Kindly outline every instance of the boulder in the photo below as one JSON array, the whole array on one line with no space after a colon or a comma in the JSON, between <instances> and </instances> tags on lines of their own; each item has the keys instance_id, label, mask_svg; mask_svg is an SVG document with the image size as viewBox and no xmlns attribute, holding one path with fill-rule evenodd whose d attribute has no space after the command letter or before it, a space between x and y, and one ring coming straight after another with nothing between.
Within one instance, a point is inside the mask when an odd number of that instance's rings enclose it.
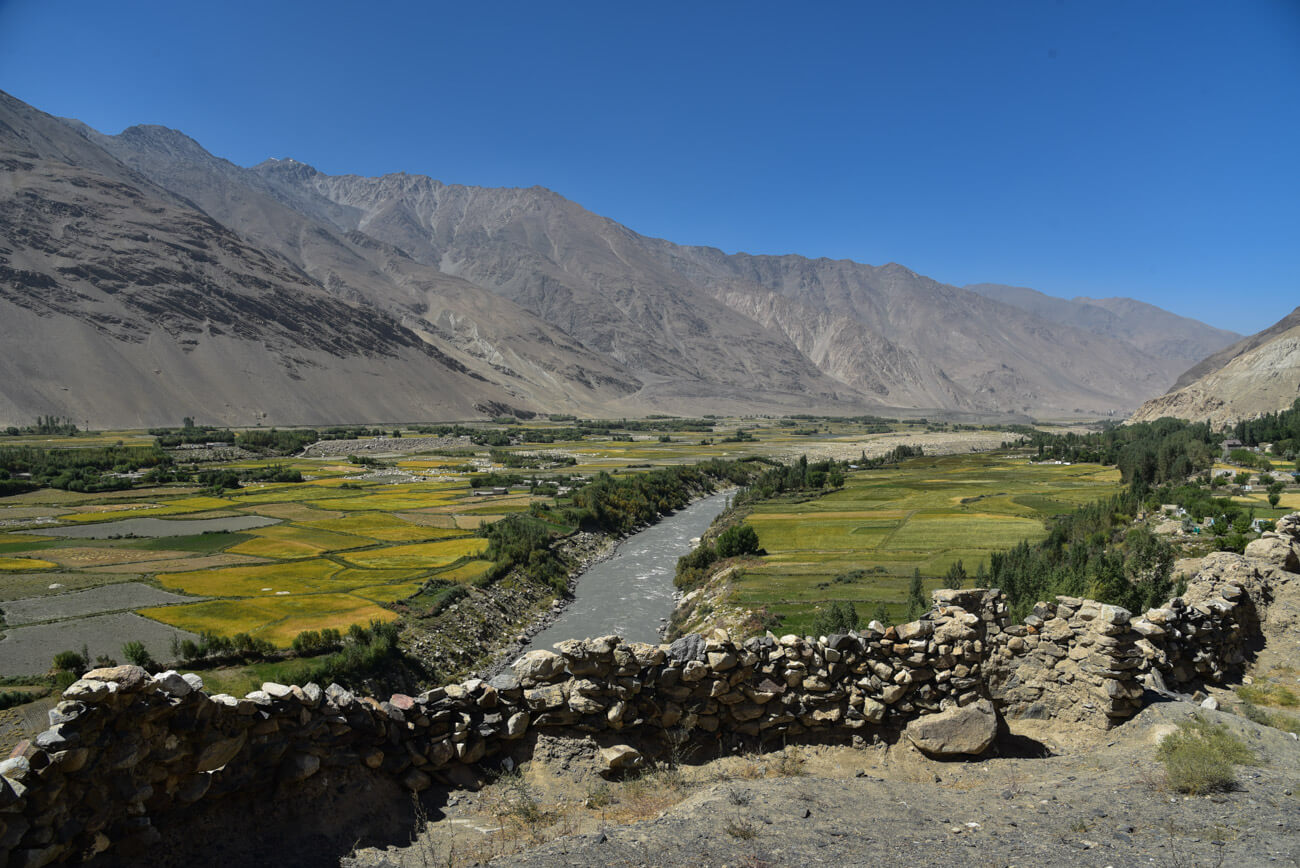
<instances>
[{"instance_id":1,"label":"boulder","mask_svg":"<svg viewBox=\"0 0 1300 868\"><path fill-rule=\"evenodd\" d=\"M678 666L691 661L702 661L706 659L706 642L703 636L694 633L683 636L671 643L667 652L667 659Z\"/></svg>"},{"instance_id":2,"label":"boulder","mask_svg":"<svg viewBox=\"0 0 1300 868\"><path fill-rule=\"evenodd\" d=\"M190 683L175 670L167 670L153 676L153 680L163 692L178 698L183 697L191 693L194 689Z\"/></svg>"},{"instance_id":3,"label":"boulder","mask_svg":"<svg viewBox=\"0 0 1300 868\"><path fill-rule=\"evenodd\" d=\"M130 692L139 689L152 681L146 669L133 665L123 665L114 667L99 668L88 671L83 675L81 680L88 681L114 682L119 685L119 690L123 692Z\"/></svg>"},{"instance_id":4,"label":"boulder","mask_svg":"<svg viewBox=\"0 0 1300 868\"><path fill-rule=\"evenodd\" d=\"M982 699L967 706L950 708L937 714L925 715L909 723L906 729L906 735L917 748L929 756L939 758L982 754L992 743L996 736L998 723L996 710L988 699Z\"/></svg>"},{"instance_id":5,"label":"boulder","mask_svg":"<svg viewBox=\"0 0 1300 868\"><path fill-rule=\"evenodd\" d=\"M544 650L534 650L523 655L513 663L511 668L521 684L526 686L549 681L564 673L564 658L552 652Z\"/></svg>"},{"instance_id":6,"label":"boulder","mask_svg":"<svg viewBox=\"0 0 1300 868\"><path fill-rule=\"evenodd\" d=\"M644 757L639 751L628 745L620 744L600 749L600 758L602 762L609 771L621 771L640 767L644 762Z\"/></svg>"},{"instance_id":7,"label":"boulder","mask_svg":"<svg viewBox=\"0 0 1300 868\"><path fill-rule=\"evenodd\" d=\"M318 772L321 766L321 761L319 757L313 754L302 752L294 752L281 764L279 777L282 783L290 783L302 781Z\"/></svg>"},{"instance_id":8,"label":"boulder","mask_svg":"<svg viewBox=\"0 0 1300 868\"><path fill-rule=\"evenodd\" d=\"M1300 558L1297 554L1296 546L1287 540L1280 537L1265 537L1249 542L1245 550L1246 557L1260 560L1289 572L1300 572Z\"/></svg>"}]
</instances>

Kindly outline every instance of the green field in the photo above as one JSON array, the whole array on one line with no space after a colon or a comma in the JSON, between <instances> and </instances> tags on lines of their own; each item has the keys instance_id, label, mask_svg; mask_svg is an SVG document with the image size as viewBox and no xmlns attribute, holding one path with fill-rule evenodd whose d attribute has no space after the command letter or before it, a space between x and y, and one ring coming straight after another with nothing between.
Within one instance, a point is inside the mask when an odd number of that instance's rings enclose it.
<instances>
[{"instance_id":1,"label":"green field","mask_svg":"<svg viewBox=\"0 0 1300 868\"><path fill-rule=\"evenodd\" d=\"M249 459L204 466L248 471L272 466L300 471L303 483L250 483L215 494L190 482L95 494L47 489L0 499L0 518L20 532L0 535L0 599L61 593L114 582L142 581L209 600L141 611L143 615L186 629L230 635L244 631L286 646L298 632L393 617L385 606L416 594L429 579L469 583L487 576L492 565L481 558L486 542L473 534L480 525L526 509L540 498L516 489L505 495L485 494L469 485L473 475L490 470L532 479L553 472L488 466L492 449L474 445L473 458L432 454L375 455L384 467L359 466L342 457ZM859 563L867 551L889 570L881 586L906 577L917 564L929 573L973 547L1041 532L1040 515L1067 510L1076 498L1069 485L1034 486L965 480L966 488L939 500L924 480L925 473L956 485L945 465L921 463L909 497L898 495L909 483L906 474L883 486L865 484L865 474L823 501L835 507L812 520L817 503L776 504L752 517L772 555L741 584L795 608L829 596L814 586ZM854 421L714 420L691 431L633 433L544 443L521 442L506 452L570 454L578 463L552 471L562 476L640 472L646 468L745 455L789 456L803 449L835 448L845 456L872 449L873 437L898 438L940 429L918 421L866 428ZM185 519L260 514L281 523L243 531L154 539L53 539L42 535L39 521L82 524L148 517ZM50 439L42 445L81 446L152 442L140 431ZM968 517L958 551L932 551L928 536L951 529L943 510ZM535 431L559 430L571 424L535 420L516 426ZM1032 473L1070 477L1078 468L1038 469ZM974 511L962 498L990 494ZM856 599L884 593L858 587Z\"/></svg>"},{"instance_id":2,"label":"green field","mask_svg":"<svg viewBox=\"0 0 1300 868\"><path fill-rule=\"evenodd\" d=\"M1116 470L1095 465L1043 465L998 453L915 459L896 468L850 473L842 490L802 502L784 498L756 505L744 521L753 526L767 555L748 564L734 584L733 602L750 609L762 607L782 617L781 629L797 632L808 629L819 605L834 600L851 601L864 620L883 602L892 618L902 617L910 578L919 569L927 590L943 585L942 575L959 559L971 576L992 551L1046 536L1046 518L1119 491L1119 476ZM866 575L845 577L858 570Z\"/></svg>"}]
</instances>

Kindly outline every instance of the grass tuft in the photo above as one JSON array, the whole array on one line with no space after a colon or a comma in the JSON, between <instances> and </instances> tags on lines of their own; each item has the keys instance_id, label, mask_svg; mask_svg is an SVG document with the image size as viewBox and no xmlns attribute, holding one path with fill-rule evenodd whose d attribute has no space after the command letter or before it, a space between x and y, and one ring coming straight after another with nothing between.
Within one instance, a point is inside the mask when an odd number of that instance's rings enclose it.
<instances>
[{"instance_id":1,"label":"grass tuft","mask_svg":"<svg viewBox=\"0 0 1300 868\"><path fill-rule=\"evenodd\" d=\"M1157 753L1158 759L1165 765L1167 783L1174 791L1195 795L1218 791L1228 791L1236 787L1235 766L1259 764L1255 754L1245 743L1231 733L1225 724L1212 724L1198 714L1189 720L1180 722L1177 730L1162 740Z\"/></svg>"}]
</instances>

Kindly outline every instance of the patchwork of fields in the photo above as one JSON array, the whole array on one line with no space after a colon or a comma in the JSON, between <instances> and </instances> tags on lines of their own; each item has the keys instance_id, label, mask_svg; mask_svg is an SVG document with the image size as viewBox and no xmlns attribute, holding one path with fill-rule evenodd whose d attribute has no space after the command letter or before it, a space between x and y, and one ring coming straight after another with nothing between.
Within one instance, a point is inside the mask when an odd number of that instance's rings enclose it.
<instances>
[{"instance_id":1,"label":"patchwork of fields","mask_svg":"<svg viewBox=\"0 0 1300 868\"><path fill-rule=\"evenodd\" d=\"M390 449L399 440L356 441L356 451L387 466L359 466L340 457L240 460L217 465L227 470L254 470L271 465L303 473L302 483L253 483L217 494L189 485L169 485L93 494L47 489L0 500L0 526L15 529L0 535L0 606L16 600L15 612L42 612L42 621L24 615L0 626L0 672L18 673L5 648L40 648L75 635L93 616L78 601L102 598L116 616L95 621L96 647L117 648L129 640L143 640L160 659L170 657L166 638L210 631L228 636L243 632L284 647L300 632L394 618L387 605L415 594L430 579L467 584L484 576L492 565L481 558L486 542L475 534L481 525L527 509L538 497L516 488L486 495L469 484L476 474L509 472L525 478L550 474L492 464L488 447L470 447L444 455ZM749 455L784 456L831 446L839 452L877 454L906 439L936 436L920 423L901 423L886 433L854 422L718 422L710 429L617 433L511 447L517 455L560 455L577 462L551 471L578 477ZM829 570L836 551L846 564L861 546L891 551L899 569L931 529L912 504L884 506L864 495L861 504L844 503L840 516L825 516L816 534ZM765 542L790 557L770 559L793 575L806 568L807 524L794 507L762 518ZM86 437L35 439L30 445L65 446L151 443L151 438L131 431ZM127 583L144 583L166 593L156 600L129 593L76 597L83 588L127 587ZM969 535L1016 532L992 522L988 527L967 527ZM535 422L527 427L562 433L565 423ZM49 662L30 659L23 667L42 672ZM76 537L43 532L58 528Z\"/></svg>"},{"instance_id":2,"label":"patchwork of fields","mask_svg":"<svg viewBox=\"0 0 1300 868\"><path fill-rule=\"evenodd\" d=\"M93 624L97 635L108 625L118 632L93 644L111 649L142 638L160 659L168 656L167 638L173 634L189 639L205 630L228 636L243 632L285 648L299 632L396 618L384 605L417 593L429 578L466 583L484 575L491 565L477 558L487 543L473 532L480 523L528 506L527 492L493 496L475 494L466 478L394 484L357 479L364 469L334 461L300 459L284 463L313 478L304 483L250 484L217 497L197 493L191 488L159 488L136 493L136 499L45 490L6 499L4 514L73 528L116 527L123 519L166 518L171 533L189 523L208 532L139 539L128 534L147 525L133 522L127 536L105 532L102 538L62 538L41 533L42 526L0 536L0 600L12 600L8 634L0 643L0 668L10 674L34 674L49 667L49 659L35 660L30 649L44 650L55 635L62 641L90 623L77 588L96 587L108 610L133 610L140 617L99 619ZM147 600L111 590L142 579L174 593ZM229 532L212 530L229 517L260 516L274 524ZM427 459L418 472L433 472ZM9 661L6 646L20 657ZM141 622L155 625L141 632Z\"/></svg>"},{"instance_id":3,"label":"patchwork of fields","mask_svg":"<svg viewBox=\"0 0 1300 868\"><path fill-rule=\"evenodd\" d=\"M819 605L838 600L850 601L865 619L883 602L893 619L902 616L911 576L919 569L927 591L944 584L941 578L958 559L971 576L992 551L1046 536L1045 519L1120 491L1118 471L1096 465L1035 464L1000 452L917 459L896 468L850 473L842 490L801 502L784 499L757 505L745 519L756 531L766 555L734 581L734 603L747 608L763 607L783 617L781 630L807 630Z\"/></svg>"}]
</instances>

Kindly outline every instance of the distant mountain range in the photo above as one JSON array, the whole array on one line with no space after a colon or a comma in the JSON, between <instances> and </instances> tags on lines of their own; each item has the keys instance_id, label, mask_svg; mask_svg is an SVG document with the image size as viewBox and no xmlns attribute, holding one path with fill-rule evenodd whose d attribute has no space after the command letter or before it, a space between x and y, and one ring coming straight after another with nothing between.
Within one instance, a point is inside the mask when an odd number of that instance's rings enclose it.
<instances>
[{"instance_id":1,"label":"distant mountain range","mask_svg":"<svg viewBox=\"0 0 1300 868\"><path fill-rule=\"evenodd\" d=\"M140 125L113 137L0 96L0 424L22 424L39 414L65 415L98 427L177 423L182 416L228 425L455 419L510 412L573 412L589 415L937 411L965 417L1126 415L1194 364L1240 337L1129 299L1056 299L1031 290L989 285L961 288L932 281L899 265L727 253L643 236L543 188L497 189L450 185L419 175L329 176L294 160L271 160L247 169L213 156L180 131Z\"/></svg>"},{"instance_id":2,"label":"distant mountain range","mask_svg":"<svg viewBox=\"0 0 1300 868\"><path fill-rule=\"evenodd\" d=\"M1206 420L1218 425L1290 408L1300 396L1300 306L1273 326L1211 355L1184 373L1168 393L1145 403L1133 416L1133 421L1149 421L1165 416L1170 416L1198 421Z\"/></svg>"}]
</instances>

